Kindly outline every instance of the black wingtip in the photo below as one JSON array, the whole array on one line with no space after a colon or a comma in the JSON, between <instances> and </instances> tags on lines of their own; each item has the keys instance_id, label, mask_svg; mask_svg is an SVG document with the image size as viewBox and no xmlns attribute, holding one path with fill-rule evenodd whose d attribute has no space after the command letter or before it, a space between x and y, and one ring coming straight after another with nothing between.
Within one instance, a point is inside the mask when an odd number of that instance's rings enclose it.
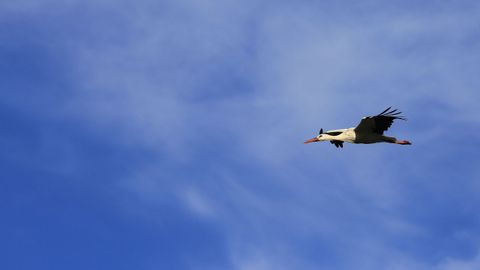
<instances>
[{"instance_id":1,"label":"black wingtip","mask_svg":"<svg viewBox=\"0 0 480 270\"><path fill-rule=\"evenodd\" d=\"M392 106L389 107L381 113L378 115L381 115L385 113L392 108L390 107Z\"/></svg>"},{"instance_id":2,"label":"black wingtip","mask_svg":"<svg viewBox=\"0 0 480 270\"><path fill-rule=\"evenodd\" d=\"M391 107L389 107L381 113L380 112L379 116L383 116L390 117L394 119L406 120L408 119L402 116L401 115L402 112L398 111L398 109L395 109L390 111Z\"/></svg>"}]
</instances>

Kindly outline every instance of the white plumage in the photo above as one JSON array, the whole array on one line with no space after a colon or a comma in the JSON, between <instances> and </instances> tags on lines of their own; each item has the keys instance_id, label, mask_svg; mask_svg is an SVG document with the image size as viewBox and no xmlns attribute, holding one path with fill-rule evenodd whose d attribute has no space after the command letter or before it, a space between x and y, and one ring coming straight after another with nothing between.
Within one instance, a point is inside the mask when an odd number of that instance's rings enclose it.
<instances>
[{"instance_id":1,"label":"white plumage","mask_svg":"<svg viewBox=\"0 0 480 270\"><path fill-rule=\"evenodd\" d=\"M406 140L398 140L394 137L384 136L383 134L392 124L395 119L406 120L403 116L400 116L401 112L393 110L389 107L380 114L373 116L363 117L359 124L355 127L344 129L331 130L324 132L322 128L317 136L304 142L305 143L309 143L323 141L329 141L337 147L343 147L343 142L346 142L359 144L367 144L383 142L392 143L402 145L410 145L411 143Z\"/></svg>"}]
</instances>

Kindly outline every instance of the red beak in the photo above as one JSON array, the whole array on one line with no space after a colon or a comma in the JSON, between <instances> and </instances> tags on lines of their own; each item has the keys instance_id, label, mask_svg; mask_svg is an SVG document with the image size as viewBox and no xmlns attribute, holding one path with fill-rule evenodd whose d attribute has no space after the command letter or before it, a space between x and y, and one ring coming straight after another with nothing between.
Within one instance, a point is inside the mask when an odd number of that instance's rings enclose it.
<instances>
[{"instance_id":1,"label":"red beak","mask_svg":"<svg viewBox=\"0 0 480 270\"><path fill-rule=\"evenodd\" d=\"M314 142L318 142L320 140L316 137L313 138L308 140L303 143L306 144Z\"/></svg>"}]
</instances>

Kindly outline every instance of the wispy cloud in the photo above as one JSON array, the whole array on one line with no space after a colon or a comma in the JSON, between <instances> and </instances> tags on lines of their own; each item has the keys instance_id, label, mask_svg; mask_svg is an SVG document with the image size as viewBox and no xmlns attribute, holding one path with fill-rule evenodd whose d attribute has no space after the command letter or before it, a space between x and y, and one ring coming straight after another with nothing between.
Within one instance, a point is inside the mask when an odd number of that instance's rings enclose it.
<instances>
[{"instance_id":1,"label":"wispy cloud","mask_svg":"<svg viewBox=\"0 0 480 270\"><path fill-rule=\"evenodd\" d=\"M138 147L153 153L151 162L133 165L120 184L127 193L120 200L139 198L138 208L164 205L184 211L209 222L224 233L232 267L239 270L290 269L427 269L437 270L472 269L479 264L477 257L457 258L450 245L437 238L448 238L462 229L462 224L451 221L436 231L437 222L457 217L455 213L461 209L471 216L479 202L468 189L479 190L472 180L480 174L473 162L453 165L461 170L453 171L448 167L454 156L475 157L475 153L459 147L456 139L447 138L453 126L463 137L478 129L479 114L475 109L480 83L475 72L478 68L477 8L439 8L430 12L413 11L409 8L384 7L379 10L356 6L344 11L333 4L255 2L251 1L186 1L144 1L133 4L88 1L80 6L87 10L88 18L84 19L68 11L88 26L76 28L71 42L62 41L73 69L71 95L65 98L61 111L65 118L77 120L102 140L118 147ZM387 145L347 146L340 151L328 145L304 146L300 143L322 127L327 129L355 126L364 114L374 114L391 105L402 109L410 120L396 123L389 133L414 141L413 147L404 148ZM451 243L477 250L478 230L468 227L469 239L450 239ZM26 1L24 6L8 5L8 10L34 9L40 14L49 7ZM467 202L461 204L451 188L466 196ZM59 14L48 12L52 21ZM64 6L80 5L76 0ZM444 210L452 202L460 204ZM479 222L473 216L467 223ZM209 268L202 265L192 269ZM450 145L440 144L445 139Z\"/></svg>"}]
</instances>

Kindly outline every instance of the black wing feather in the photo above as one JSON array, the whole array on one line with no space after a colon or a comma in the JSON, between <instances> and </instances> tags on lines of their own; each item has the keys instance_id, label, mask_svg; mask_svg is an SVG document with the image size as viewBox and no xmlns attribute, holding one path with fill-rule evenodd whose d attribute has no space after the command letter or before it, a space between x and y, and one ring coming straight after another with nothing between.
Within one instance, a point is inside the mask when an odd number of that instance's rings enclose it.
<instances>
[{"instance_id":1,"label":"black wing feather","mask_svg":"<svg viewBox=\"0 0 480 270\"><path fill-rule=\"evenodd\" d=\"M337 136L343 133L344 132L338 131L334 132L327 132L323 133L326 134L333 136Z\"/></svg>"},{"instance_id":2,"label":"black wing feather","mask_svg":"<svg viewBox=\"0 0 480 270\"><path fill-rule=\"evenodd\" d=\"M396 110L398 109L391 110L391 106L378 115L370 117L365 117L356 128L355 130L366 132L370 131L382 135L390 127L395 119L408 120L399 114L402 112Z\"/></svg>"},{"instance_id":3,"label":"black wing feather","mask_svg":"<svg viewBox=\"0 0 480 270\"><path fill-rule=\"evenodd\" d=\"M395 119L407 120L402 116L400 116L401 112L397 111L397 109L390 111L391 107L390 107L378 115L372 117L372 118L375 122L374 132L379 134L383 134L384 131L388 130L388 129L392 124Z\"/></svg>"},{"instance_id":4,"label":"black wing feather","mask_svg":"<svg viewBox=\"0 0 480 270\"><path fill-rule=\"evenodd\" d=\"M381 113L378 115L381 115L385 113L392 108L390 107L389 107Z\"/></svg>"},{"instance_id":5,"label":"black wing feather","mask_svg":"<svg viewBox=\"0 0 480 270\"><path fill-rule=\"evenodd\" d=\"M335 140L331 140L330 142L336 146L337 148L341 147L339 148L343 148L343 141Z\"/></svg>"}]
</instances>

